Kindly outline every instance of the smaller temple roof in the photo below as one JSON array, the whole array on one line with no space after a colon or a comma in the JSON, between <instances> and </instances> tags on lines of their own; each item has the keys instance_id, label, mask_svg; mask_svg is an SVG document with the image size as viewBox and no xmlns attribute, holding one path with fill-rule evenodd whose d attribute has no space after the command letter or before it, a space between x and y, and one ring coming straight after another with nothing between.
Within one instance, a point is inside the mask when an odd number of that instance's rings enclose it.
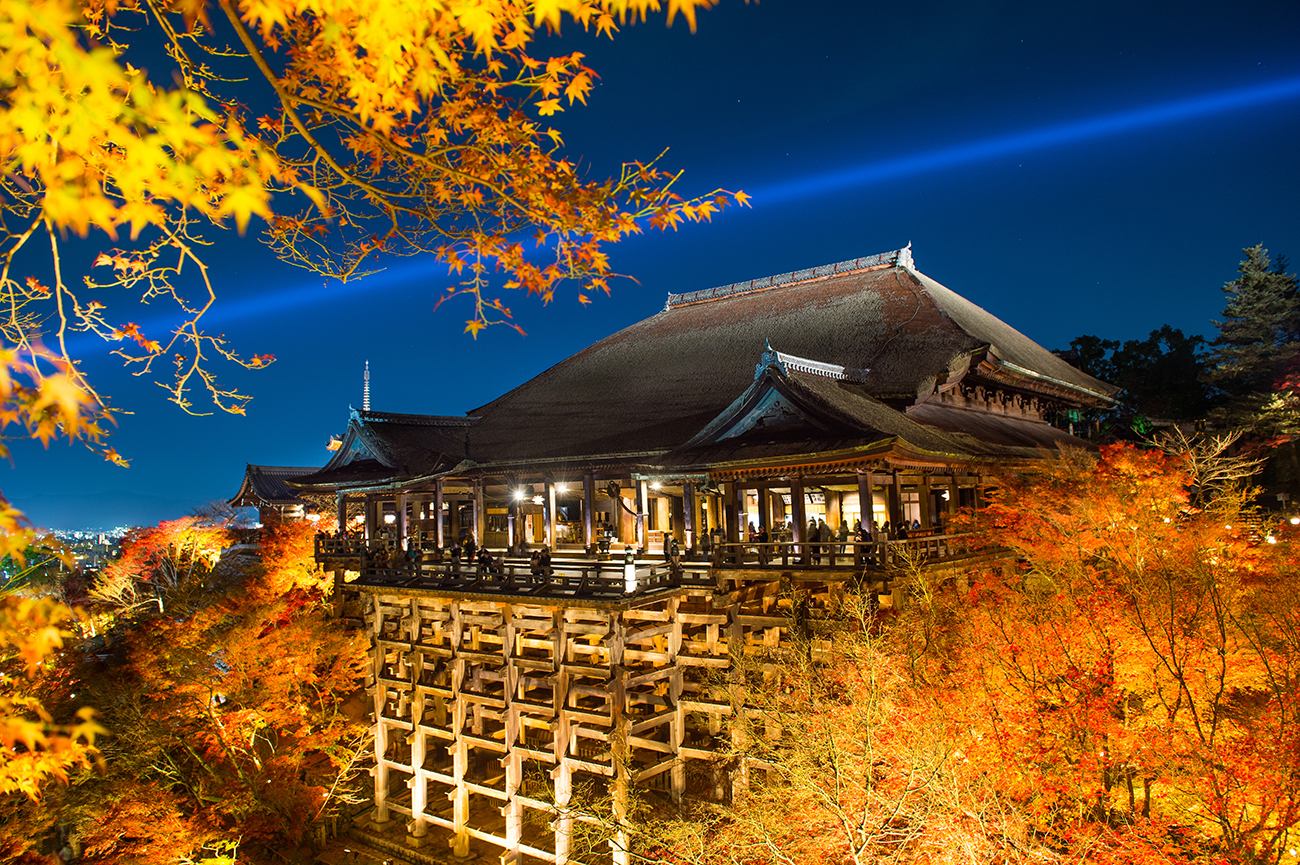
<instances>
[{"instance_id":1,"label":"smaller temple roof","mask_svg":"<svg viewBox=\"0 0 1300 865\"><path fill-rule=\"evenodd\" d=\"M662 457L663 464L685 469L804 455L902 449L920 458L925 455L946 460L1019 460L1036 457L1045 449L1087 445L1041 420L933 404L916 405L904 411L876 399L861 383L861 371L776 351L768 344L755 370L754 381L728 407L699 431L690 441Z\"/></svg>"},{"instance_id":2,"label":"smaller temple roof","mask_svg":"<svg viewBox=\"0 0 1300 865\"><path fill-rule=\"evenodd\" d=\"M302 470L293 480L293 486L305 490L313 487L358 486L381 484L431 475L450 468L464 461L466 430L478 419L473 417L409 414L350 409L349 425L338 449L323 468Z\"/></svg>"},{"instance_id":3,"label":"smaller temple roof","mask_svg":"<svg viewBox=\"0 0 1300 865\"><path fill-rule=\"evenodd\" d=\"M287 484L286 480L316 471L315 467L269 466L247 464L244 478L239 491L228 503L233 507L258 507L303 505L304 501L299 497L298 491Z\"/></svg>"}]
</instances>

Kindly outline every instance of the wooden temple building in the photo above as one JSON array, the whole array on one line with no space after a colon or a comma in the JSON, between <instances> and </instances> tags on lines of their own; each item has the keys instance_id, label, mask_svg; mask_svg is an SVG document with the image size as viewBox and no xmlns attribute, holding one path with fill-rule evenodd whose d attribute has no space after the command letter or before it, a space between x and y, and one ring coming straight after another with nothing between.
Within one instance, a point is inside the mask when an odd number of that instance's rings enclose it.
<instances>
[{"instance_id":1,"label":"wooden temple building","mask_svg":"<svg viewBox=\"0 0 1300 865\"><path fill-rule=\"evenodd\" d=\"M1082 373L989 313L916 270L909 249L669 297L662 311L585 349L492 402L459 417L353 411L341 446L324 467L293 479L299 494L334 495L344 534L317 539L317 560L359 591L373 648L374 806L365 831L412 859L474 856L504 863L632 861L620 821L631 795L722 798L742 794L749 767L724 764L731 719L746 711L743 694L727 687L744 652L781 650L798 616L813 616L850 581L890 604L890 563L906 553L945 568L969 561L947 522L960 506L979 507L987 473L1085 444L1048 422L1056 413L1109 404L1117 389ZM609 839L596 854L574 843L582 824L600 822L572 800L578 786L609 802ZM494 551L496 563L484 569L450 555L467 540ZM552 551L551 567L538 572L525 558L543 545ZM858 520L877 529L859 542L851 532ZM755 543L750 527L767 529L768 544Z\"/></svg>"},{"instance_id":2,"label":"wooden temple building","mask_svg":"<svg viewBox=\"0 0 1300 865\"><path fill-rule=\"evenodd\" d=\"M227 503L232 507L245 507L256 508L258 512L258 522L264 526L284 521L295 521L304 517L311 502L295 488L288 485L287 481L315 471L314 467L269 466L248 464L239 492Z\"/></svg>"}]
</instances>

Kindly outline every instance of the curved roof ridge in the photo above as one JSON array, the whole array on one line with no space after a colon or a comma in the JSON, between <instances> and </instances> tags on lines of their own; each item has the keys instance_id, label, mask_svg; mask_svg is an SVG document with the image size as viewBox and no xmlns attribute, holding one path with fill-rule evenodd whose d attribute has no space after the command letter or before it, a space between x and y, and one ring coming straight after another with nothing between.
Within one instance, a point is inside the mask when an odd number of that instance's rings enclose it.
<instances>
[{"instance_id":1,"label":"curved roof ridge","mask_svg":"<svg viewBox=\"0 0 1300 865\"><path fill-rule=\"evenodd\" d=\"M668 293L664 311L684 305L703 302L771 288L806 282L822 278L878 268L898 266L913 269L913 264L910 241L906 247L873 255L813 267L721 286L676 294Z\"/></svg>"}]
</instances>

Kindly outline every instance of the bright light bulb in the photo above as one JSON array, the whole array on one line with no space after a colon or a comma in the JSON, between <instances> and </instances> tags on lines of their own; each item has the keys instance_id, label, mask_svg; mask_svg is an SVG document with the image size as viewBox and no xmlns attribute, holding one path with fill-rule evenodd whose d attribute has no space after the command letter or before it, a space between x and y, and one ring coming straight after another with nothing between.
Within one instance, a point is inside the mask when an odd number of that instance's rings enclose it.
<instances>
[{"instance_id":1,"label":"bright light bulb","mask_svg":"<svg viewBox=\"0 0 1300 865\"><path fill-rule=\"evenodd\" d=\"M1277 542L1276 538L1270 534L1266 539L1268 544L1276 544Z\"/></svg>"},{"instance_id":2,"label":"bright light bulb","mask_svg":"<svg viewBox=\"0 0 1300 865\"><path fill-rule=\"evenodd\" d=\"M521 501L525 498L525 494L523 490L516 490L514 494L515 501Z\"/></svg>"},{"instance_id":3,"label":"bright light bulb","mask_svg":"<svg viewBox=\"0 0 1300 865\"><path fill-rule=\"evenodd\" d=\"M1300 517L1293 517L1289 520L1292 525L1300 525Z\"/></svg>"}]
</instances>

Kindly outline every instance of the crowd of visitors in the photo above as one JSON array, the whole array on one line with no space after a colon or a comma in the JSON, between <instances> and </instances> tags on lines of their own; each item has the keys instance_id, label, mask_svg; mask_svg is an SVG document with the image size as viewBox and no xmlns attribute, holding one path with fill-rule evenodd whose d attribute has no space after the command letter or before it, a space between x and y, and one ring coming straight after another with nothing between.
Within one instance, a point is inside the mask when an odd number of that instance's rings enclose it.
<instances>
[{"instance_id":1,"label":"crowd of visitors","mask_svg":"<svg viewBox=\"0 0 1300 865\"><path fill-rule=\"evenodd\" d=\"M755 557L761 566L794 554L800 561L814 565L841 565L845 556L858 558L863 546L890 540L907 540L922 532L919 520L880 523L842 520L836 529L822 516L809 518L800 540L801 550L794 550L794 525L789 521L781 521L770 527L749 521L745 535L747 555ZM379 569L405 569L420 563L447 563L455 574L468 567L481 574L502 574L505 570L504 554L494 554L486 547L480 548L471 534L463 533L456 543L444 551L431 546L422 549L423 538L412 537L404 550L393 527L384 527L368 540L360 529L316 533L318 539L342 539L360 542L363 567ZM715 560L724 555L727 543L726 533L719 525L702 533L699 538L704 560ZM550 546L543 546L532 551L528 566L532 577L549 577L553 572ZM673 570L680 570L683 553L679 542L671 532L663 532L663 556ZM922 533L942 532L943 526L937 523L932 530ZM607 546L601 544L601 552L608 552Z\"/></svg>"}]
</instances>

